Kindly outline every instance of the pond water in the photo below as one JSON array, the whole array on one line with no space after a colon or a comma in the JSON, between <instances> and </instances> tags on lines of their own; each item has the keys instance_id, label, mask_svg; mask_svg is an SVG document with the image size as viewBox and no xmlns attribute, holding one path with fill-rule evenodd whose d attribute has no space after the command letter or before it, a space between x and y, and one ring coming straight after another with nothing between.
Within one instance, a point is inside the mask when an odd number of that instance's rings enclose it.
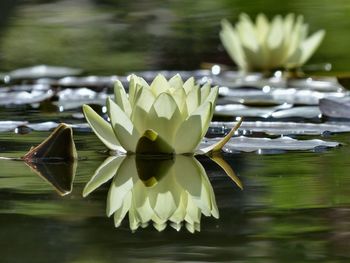
<instances>
[{"instance_id":1,"label":"pond water","mask_svg":"<svg viewBox=\"0 0 350 263\"><path fill-rule=\"evenodd\" d=\"M91 133L75 132L75 140L80 158L75 175L72 193L63 197L59 196L50 183L42 179L21 161L2 160L0 177L1 193L0 219L1 223L0 242L2 249L2 262L151 262L198 261L202 262L261 261L292 262L299 261L341 261L349 258L350 218L350 180L349 176L350 166L349 156L350 149L346 146L324 152L298 152L279 154L265 154L249 153L225 154L224 159L229 163L244 185L243 191L215 164L207 158L198 158L206 170L214 191L220 218L202 217L200 225L200 232L193 234L184 229L179 232L169 227L160 233L151 226L131 232L127 218L123 221L120 227L115 228L113 218L107 218L106 213L107 196L111 181L106 183L83 199L82 194L85 185L108 155L102 152L104 148ZM1 144L8 156L22 156L30 145L37 144L46 136L47 132L33 132L25 135L15 135L11 133L1 133ZM348 135L331 136L332 140L348 143Z\"/></svg>"},{"instance_id":2,"label":"pond water","mask_svg":"<svg viewBox=\"0 0 350 263\"><path fill-rule=\"evenodd\" d=\"M243 189L207 156L184 162L175 160L170 169L180 170L172 175L155 176L144 184L157 181L150 191L179 191L196 192L195 185L187 182L201 179L210 198L211 211L204 212L197 223L176 231L177 226L168 224L162 232L152 225L132 231L132 218L126 216L119 226L115 227L115 213L110 218L106 215L111 207L110 190L115 182L112 176L99 182L91 193L84 197L84 189L95 173L103 168L108 156L105 147L85 124L80 106L83 102L92 103L101 114L106 113L102 106L107 95L112 93L111 83L117 78L126 83L125 72L139 70L162 69L193 70L211 63L232 64L220 46L217 35L220 19L225 16L234 21L242 10L253 15L261 11L269 14L293 12L304 14L312 29L325 28L329 34L311 63L332 62L334 72L349 70L350 54L347 50L349 21L346 17L350 8L348 1L294 1L285 6L274 0L264 1L169 1L169 6L161 1L80 1L2 1L0 41L1 71L5 72L41 63L81 68L86 76L93 74L106 76L121 74L103 79L61 79L19 80L12 77L10 85L2 84L0 95L0 144L1 155L0 164L0 262L257 262L348 262L350 258L350 135L350 123L348 119L335 119L321 115L317 99L336 95L340 98L350 96L332 80L323 81L332 89L293 95L287 105L272 94L268 97L253 90L237 91L233 97L225 97L226 88L221 90L222 105L239 107L222 113L218 107L214 120L226 122L212 123L207 137L223 136L229 129L236 117L246 113L246 119L238 135L255 138L282 139L288 135L305 146L305 140L317 139L329 142L339 142L342 146L322 145L317 141L306 147L278 143L260 142L247 152L233 143L222 154L223 159L231 166ZM40 169L41 175L22 161L5 159L21 157L32 147L42 142L56 124L47 121L74 123L74 138L79 158L76 163L60 168L49 166ZM221 76L215 77L209 72L195 72L183 71L184 75L195 75L202 81L204 76L220 83L233 84ZM185 182L180 176L189 172L191 163L199 174L188 173ZM136 162L124 168L131 173L138 167ZM249 103L238 104L251 91ZM277 126L262 127L262 123L271 121ZM61 196L57 189L64 189L68 194ZM117 202L125 200L115 193ZM3 121L18 121L23 123L1 123ZM49 182L47 177L60 179ZM247 142L235 142L247 147ZM145 76L153 72L140 72ZM154 173L158 171L155 164Z\"/></svg>"}]
</instances>

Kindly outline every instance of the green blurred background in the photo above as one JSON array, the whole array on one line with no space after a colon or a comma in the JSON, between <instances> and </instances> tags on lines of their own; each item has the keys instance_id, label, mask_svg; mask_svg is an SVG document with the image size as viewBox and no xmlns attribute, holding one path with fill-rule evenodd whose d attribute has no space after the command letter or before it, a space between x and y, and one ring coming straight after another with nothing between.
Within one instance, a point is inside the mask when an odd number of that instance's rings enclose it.
<instances>
[{"instance_id":1,"label":"green blurred background","mask_svg":"<svg viewBox=\"0 0 350 263\"><path fill-rule=\"evenodd\" d=\"M333 71L348 71L350 62L350 53L348 49L350 37L348 30L350 26L350 0L307 0L282 1L276 0L197 0L90 0L60 1L30 0L24 1L6 0L0 2L0 72L37 64L61 65L81 68L92 74L120 74L128 71L158 69L197 69L205 63L221 63L234 66L221 46L218 35L221 18L227 18L234 23L242 11L254 16L261 11L271 17L276 14L286 14L290 12L304 15L306 22L310 24L311 32L322 28L327 31L326 38L318 51L309 63L331 62L333 66Z\"/></svg>"}]
</instances>

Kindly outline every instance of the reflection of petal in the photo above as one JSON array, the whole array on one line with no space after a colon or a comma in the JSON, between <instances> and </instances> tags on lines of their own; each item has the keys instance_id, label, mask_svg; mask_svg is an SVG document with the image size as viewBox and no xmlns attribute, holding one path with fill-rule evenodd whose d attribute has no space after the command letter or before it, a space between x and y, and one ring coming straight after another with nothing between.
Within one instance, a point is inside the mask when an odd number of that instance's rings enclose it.
<instances>
[{"instance_id":1,"label":"reflection of petal","mask_svg":"<svg viewBox=\"0 0 350 263\"><path fill-rule=\"evenodd\" d=\"M73 182L75 175L77 165L77 161L73 161L71 162L52 162L54 163L43 162L37 163L25 162L34 172L47 181L51 184L60 195L66 195L71 193L73 186Z\"/></svg>"},{"instance_id":2,"label":"reflection of petal","mask_svg":"<svg viewBox=\"0 0 350 263\"><path fill-rule=\"evenodd\" d=\"M114 178L109 191L107 199L107 215L110 216L118 209L121 207L128 192L132 190L134 183L137 179L137 172L135 164L135 156L130 157L125 159L119 167L118 171Z\"/></svg>"},{"instance_id":3,"label":"reflection of petal","mask_svg":"<svg viewBox=\"0 0 350 263\"><path fill-rule=\"evenodd\" d=\"M130 191L126 196L123 202L122 207L121 207L115 211L114 215L114 219L115 227L119 227L126 214L129 210L131 205L132 197L132 195Z\"/></svg>"},{"instance_id":4,"label":"reflection of petal","mask_svg":"<svg viewBox=\"0 0 350 263\"><path fill-rule=\"evenodd\" d=\"M212 160L222 168L225 172L236 184L239 188L243 189L243 186L240 180L236 175L231 166L222 158L221 153L215 153L211 155L210 158Z\"/></svg>"},{"instance_id":5,"label":"reflection of petal","mask_svg":"<svg viewBox=\"0 0 350 263\"><path fill-rule=\"evenodd\" d=\"M84 197L88 195L93 191L111 179L116 173L120 165L125 158L125 156L121 156L123 157L108 157L100 166L96 171L93 176L90 180L86 185L83 191L83 195Z\"/></svg>"},{"instance_id":6,"label":"reflection of petal","mask_svg":"<svg viewBox=\"0 0 350 263\"><path fill-rule=\"evenodd\" d=\"M206 216L210 216L210 199L208 195L208 189L205 188L208 186L203 184L203 172L206 173L201 165L195 158L191 158L183 156L177 156L178 162L175 162L174 169L177 176L177 182L181 185L184 190L185 188L190 197L191 201L195 202L196 206L199 207ZM189 199L187 202L187 206L190 201Z\"/></svg>"}]
</instances>

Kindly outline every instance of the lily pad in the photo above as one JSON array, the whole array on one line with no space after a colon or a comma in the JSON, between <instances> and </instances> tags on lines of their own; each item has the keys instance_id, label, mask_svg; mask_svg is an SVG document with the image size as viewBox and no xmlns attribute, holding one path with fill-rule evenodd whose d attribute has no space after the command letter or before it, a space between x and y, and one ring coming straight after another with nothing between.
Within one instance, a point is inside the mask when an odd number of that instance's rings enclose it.
<instances>
[{"instance_id":1,"label":"lily pad","mask_svg":"<svg viewBox=\"0 0 350 263\"><path fill-rule=\"evenodd\" d=\"M330 117L339 118L345 118L350 119L350 97L346 97L344 98L328 98L320 100L320 109L322 113L323 114Z\"/></svg>"},{"instance_id":2,"label":"lily pad","mask_svg":"<svg viewBox=\"0 0 350 263\"><path fill-rule=\"evenodd\" d=\"M52 129L57 127L60 124L55 122L49 121L48 122L34 123L30 123L26 125L25 126L33 130L40 131L48 131Z\"/></svg>"},{"instance_id":3,"label":"lily pad","mask_svg":"<svg viewBox=\"0 0 350 263\"><path fill-rule=\"evenodd\" d=\"M231 138L229 142L223 147L223 151L228 153L237 152L252 152L264 150L280 150L284 151L307 150L314 150L319 147L325 148L332 147L336 147L340 145L338 142L330 142L316 139L310 140L299 140L288 137L282 137L274 139L266 138L252 138L243 136ZM206 147L217 142L221 138L214 138L212 139L206 139L199 147Z\"/></svg>"},{"instance_id":4,"label":"lily pad","mask_svg":"<svg viewBox=\"0 0 350 263\"><path fill-rule=\"evenodd\" d=\"M12 131L16 129L17 127L26 125L29 123L25 121L0 121L0 132Z\"/></svg>"},{"instance_id":5,"label":"lily pad","mask_svg":"<svg viewBox=\"0 0 350 263\"><path fill-rule=\"evenodd\" d=\"M61 67L45 65L39 65L31 67L18 69L10 72L8 75L9 75L11 79L35 79L48 77L55 78L61 78L59 77L78 75L82 73L82 70L80 69L65 67Z\"/></svg>"},{"instance_id":6,"label":"lily pad","mask_svg":"<svg viewBox=\"0 0 350 263\"><path fill-rule=\"evenodd\" d=\"M90 104L105 105L107 97L108 96L106 92L97 92L87 88L83 88L73 89L68 88L61 91L57 93L57 94L59 98L58 102L54 103L62 110L68 110L78 108L85 104Z\"/></svg>"},{"instance_id":7,"label":"lily pad","mask_svg":"<svg viewBox=\"0 0 350 263\"><path fill-rule=\"evenodd\" d=\"M263 74L259 73L250 73L244 74L240 72L234 71L225 71L220 74L216 76L212 76L214 84L221 86L226 86L232 88L236 88L249 87L253 88L262 89L267 86L273 88L286 89L291 88L298 89L302 90L302 89L314 91L329 92L342 92L344 89L342 85L338 82L337 78L333 77L316 77L298 78L294 79L290 78L288 79L284 77L280 71L276 71L272 77L266 78Z\"/></svg>"},{"instance_id":8,"label":"lily pad","mask_svg":"<svg viewBox=\"0 0 350 263\"><path fill-rule=\"evenodd\" d=\"M80 77L69 76L60 79L54 84L63 87L87 87L96 90L96 88L99 88L99 90L103 88L109 88L113 87L116 80L125 81L126 81L126 77L110 76L92 76Z\"/></svg>"},{"instance_id":9,"label":"lily pad","mask_svg":"<svg viewBox=\"0 0 350 263\"><path fill-rule=\"evenodd\" d=\"M18 91L3 93L5 92L0 92L0 106L11 105L11 104L20 105L37 103L45 100L51 98L54 94L52 90L42 91L37 90L33 90L29 92L27 91Z\"/></svg>"},{"instance_id":10,"label":"lily pad","mask_svg":"<svg viewBox=\"0 0 350 263\"><path fill-rule=\"evenodd\" d=\"M308 90L304 89L300 90L294 88L282 89L273 89L266 85L263 90L245 89L232 89L225 87L220 87L219 94L222 96L228 101L249 105L278 104L289 103L287 104L310 105L318 105L320 99L324 98L333 97L343 97L347 94L343 92L323 92Z\"/></svg>"},{"instance_id":11,"label":"lily pad","mask_svg":"<svg viewBox=\"0 0 350 263\"><path fill-rule=\"evenodd\" d=\"M321 112L318 106L309 106L293 107L289 104L283 104L278 106L268 107L252 107L244 105L236 104L230 104L226 105L217 105L215 109L215 116L236 117L249 117L272 118L280 119L283 118L304 118L309 119L318 118L321 116Z\"/></svg>"},{"instance_id":12,"label":"lily pad","mask_svg":"<svg viewBox=\"0 0 350 263\"><path fill-rule=\"evenodd\" d=\"M271 114L271 117L279 119L282 118L302 118L311 119L318 118L321 116L321 112L318 106L302 106L300 107L294 107L289 109L285 109L276 111Z\"/></svg>"},{"instance_id":13,"label":"lily pad","mask_svg":"<svg viewBox=\"0 0 350 263\"><path fill-rule=\"evenodd\" d=\"M239 104L230 104L226 105L217 105L215 109L215 115L218 116L225 116L232 117L236 116L251 117L258 117L267 118L271 116L273 112L278 111L276 110L288 109L292 107L292 105L288 104L278 105L280 106L266 107L251 107Z\"/></svg>"},{"instance_id":14,"label":"lily pad","mask_svg":"<svg viewBox=\"0 0 350 263\"><path fill-rule=\"evenodd\" d=\"M59 161L66 161L68 162L73 161L77 158L77 154L73 138L73 134L71 128L65 124L62 123L39 145L30 149L22 158L26 163L54 162Z\"/></svg>"},{"instance_id":15,"label":"lily pad","mask_svg":"<svg viewBox=\"0 0 350 263\"><path fill-rule=\"evenodd\" d=\"M240 127L238 131L246 131L258 133L264 133L270 135L289 135L293 134L308 135L320 135L326 133L337 133L350 132L350 124L328 123L319 124L309 123L285 122L268 122L258 121L254 122L244 121ZM223 135L235 125L235 122L212 122L209 129L209 134Z\"/></svg>"}]
</instances>

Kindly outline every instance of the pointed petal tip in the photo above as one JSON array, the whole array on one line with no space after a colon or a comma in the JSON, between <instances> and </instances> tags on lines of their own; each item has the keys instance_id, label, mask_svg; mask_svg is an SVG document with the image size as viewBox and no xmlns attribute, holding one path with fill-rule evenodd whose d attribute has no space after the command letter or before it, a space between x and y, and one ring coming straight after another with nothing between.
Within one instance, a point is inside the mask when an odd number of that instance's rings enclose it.
<instances>
[{"instance_id":1,"label":"pointed petal tip","mask_svg":"<svg viewBox=\"0 0 350 263\"><path fill-rule=\"evenodd\" d=\"M241 125L243 121L243 117L239 117L235 119L238 121L235 126L231 129L231 131L218 142L205 148L200 149L194 154L199 155L211 155L216 152L221 152L221 151L224 146L230 139L233 136L234 132L238 130Z\"/></svg>"}]
</instances>

